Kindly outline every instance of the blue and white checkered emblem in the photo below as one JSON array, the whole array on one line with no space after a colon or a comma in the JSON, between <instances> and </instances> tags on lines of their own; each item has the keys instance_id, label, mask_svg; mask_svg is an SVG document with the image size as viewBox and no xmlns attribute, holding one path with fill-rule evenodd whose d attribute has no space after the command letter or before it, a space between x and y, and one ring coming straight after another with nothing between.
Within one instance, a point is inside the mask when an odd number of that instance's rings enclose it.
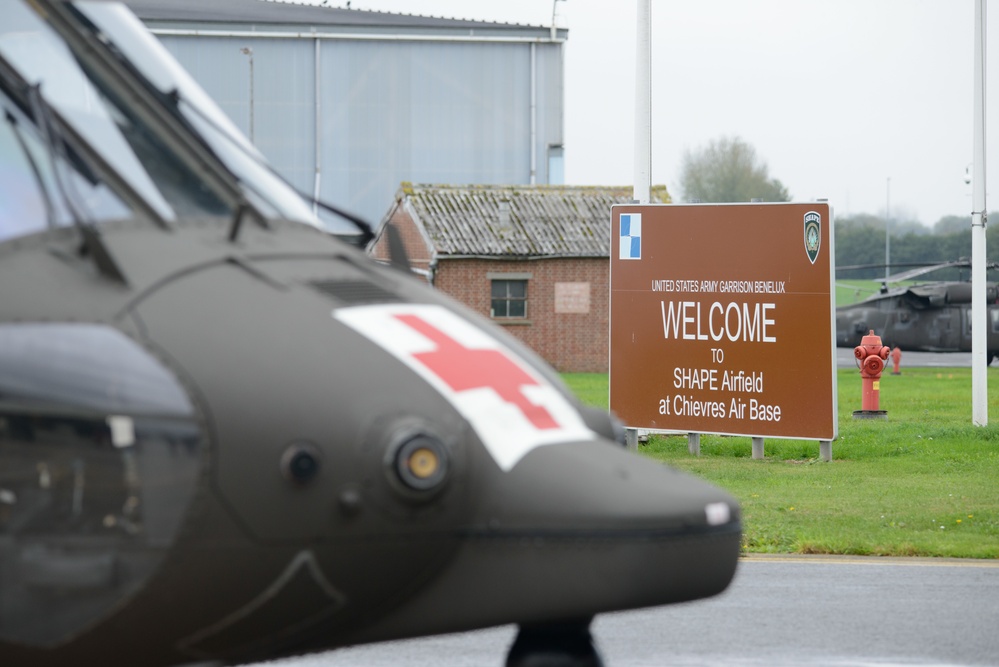
<instances>
[{"instance_id":1,"label":"blue and white checkered emblem","mask_svg":"<svg viewBox=\"0 0 999 667\"><path fill-rule=\"evenodd\" d=\"M620 217L620 235L619 258L623 260L628 259L641 259L641 214L634 213L626 214L622 213Z\"/></svg>"}]
</instances>

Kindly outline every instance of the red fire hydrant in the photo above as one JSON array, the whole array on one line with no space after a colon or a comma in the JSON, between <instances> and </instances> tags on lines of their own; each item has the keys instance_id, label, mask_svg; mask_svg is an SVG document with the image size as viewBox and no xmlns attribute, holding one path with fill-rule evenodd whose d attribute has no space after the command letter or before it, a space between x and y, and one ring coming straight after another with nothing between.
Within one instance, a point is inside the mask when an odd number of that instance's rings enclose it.
<instances>
[{"instance_id":1,"label":"red fire hydrant","mask_svg":"<svg viewBox=\"0 0 999 667\"><path fill-rule=\"evenodd\" d=\"M896 346L891 352L891 356L893 364L893 375L900 375L900 362L902 354L900 348Z\"/></svg>"},{"instance_id":2,"label":"red fire hydrant","mask_svg":"<svg viewBox=\"0 0 999 667\"><path fill-rule=\"evenodd\" d=\"M879 410L879 398L880 380L885 363L891 351L887 346L883 346L880 337L872 330L863 337L860 345L855 348L854 353L859 365L863 384L862 399L862 410L853 412L854 418L880 419L887 419L887 411Z\"/></svg>"}]
</instances>

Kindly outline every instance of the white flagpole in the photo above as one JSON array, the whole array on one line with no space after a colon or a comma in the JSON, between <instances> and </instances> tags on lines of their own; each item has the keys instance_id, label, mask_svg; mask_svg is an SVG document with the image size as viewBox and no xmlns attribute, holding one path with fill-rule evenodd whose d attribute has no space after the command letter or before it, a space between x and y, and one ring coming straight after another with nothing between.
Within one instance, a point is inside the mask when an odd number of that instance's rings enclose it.
<instances>
[{"instance_id":1,"label":"white flagpole","mask_svg":"<svg viewBox=\"0 0 999 667\"><path fill-rule=\"evenodd\" d=\"M986 179L984 147L985 143L985 51L986 45L985 22L986 7L985 0L975 0L974 77L973 168L972 209L972 357L973 425L985 426L988 422L987 379L987 341L986 262Z\"/></svg>"},{"instance_id":2,"label":"white flagpole","mask_svg":"<svg viewBox=\"0 0 999 667\"><path fill-rule=\"evenodd\" d=\"M651 192L651 22L651 0L637 0L636 68L634 170L634 200L641 204L650 204Z\"/></svg>"}]
</instances>

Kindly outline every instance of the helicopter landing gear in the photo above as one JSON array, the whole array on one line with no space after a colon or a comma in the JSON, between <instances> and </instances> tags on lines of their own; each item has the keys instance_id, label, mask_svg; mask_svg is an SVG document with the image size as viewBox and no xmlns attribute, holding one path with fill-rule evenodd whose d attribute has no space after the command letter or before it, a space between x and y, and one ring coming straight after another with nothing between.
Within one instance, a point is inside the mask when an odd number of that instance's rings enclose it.
<instances>
[{"instance_id":1,"label":"helicopter landing gear","mask_svg":"<svg viewBox=\"0 0 999 667\"><path fill-rule=\"evenodd\" d=\"M604 664L594 644L589 628L591 618L540 624L522 625L507 657L506 667L604 667Z\"/></svg>"}]
</instances>

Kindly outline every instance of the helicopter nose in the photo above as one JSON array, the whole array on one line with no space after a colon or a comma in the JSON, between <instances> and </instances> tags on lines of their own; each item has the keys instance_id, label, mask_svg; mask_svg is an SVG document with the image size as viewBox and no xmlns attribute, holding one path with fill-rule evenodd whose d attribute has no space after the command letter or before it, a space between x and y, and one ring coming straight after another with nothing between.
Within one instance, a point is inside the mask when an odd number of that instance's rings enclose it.
<instances>
[{"instance_id":1,"label":"helicopter nose","mask_svg":"<svg viewBox=\"0 0 999 667\"><path fill-rule=\"evenodd\" d=\"M599 612L677 602L712 595L726 588L735 572L741 533L736 502L729 495L704 482L624 450L591 430L577 408L553 385L494 338L442 308L419 305L341 309L333 315L391 353L441 394L468 423L478 445L467 448L474 476L467 519L454 528L455 548L445 569L362 639L370 640L510 623L537 623L590 616Z\"/></svg>"},{"instance_id":2,"label":"helicopter nose","mask_svg":"<svg viewBox=\"0 0 999 667\"><path fill-rule=\"evenodd\" d=\"M486 500L483 513L489 527L503 531L550 531L571 526L570 530L582 534L606 532L657 534L701 532L738 527L738 505L730 495L694 477L627 451L601 440L553 445L534 449L507 475L493 475L488 493L496 499Z\"/></svg>"},{"instance_id":3,"label":"helicopter nose","mask_svg":"<svg viewBox=\"0 0 999 667\"><path fill-rule=\"evenodd\" d=\"M389 619L384 630L396 636L432 631L437 624L452 631L457 626L470 628L509 623L537 623L590 616L602 612L679 602L717 594L726 588L735 574L741 534L738 504L729 494L703 481L602 441L554 444L534 449L509 471L481 476L479 489L481 504L476 521L464 532L461 547L446 571L421 594Z\"/></svg>"}]
</instances>

